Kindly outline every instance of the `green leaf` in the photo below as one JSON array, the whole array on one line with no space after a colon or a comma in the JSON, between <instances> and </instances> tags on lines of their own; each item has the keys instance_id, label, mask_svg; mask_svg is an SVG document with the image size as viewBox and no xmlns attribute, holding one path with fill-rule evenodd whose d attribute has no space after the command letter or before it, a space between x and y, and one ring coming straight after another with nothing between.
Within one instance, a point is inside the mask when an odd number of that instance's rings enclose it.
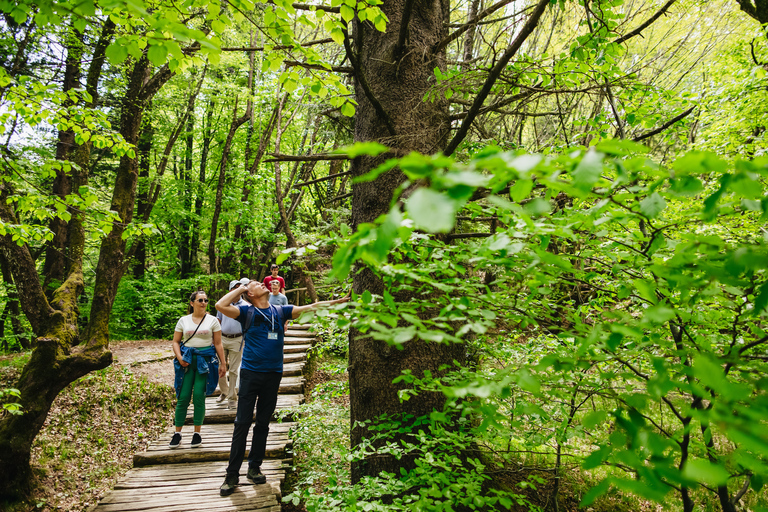
<instances>
[{"instance_id":1,"label":"green leaf","mask_svg":"<svg viewBox=\"0 0 768 512\"><path fill-rule=\"evenodd\" d=\"M149 59L154 65L159 66L164 65L168 54L168 50L163 44L151 45L148 50L147 55Z\"/></svg>"},{"instance_id":2,"label":"green leaf","mask_svg":"<svg viewBox=\"0 0 768 512\"><path fill-rule=\"evenodd\" d=\"M340 10L341 15L343 19L347 22L349 22L353 19L355 15L355 10L350 7L346 5L341 5Z\"/></svg>"},{"instance_id":3,"label":"green leaf","mask_svg":"<svg viewBox=\"0 0 768 512\"><path fill-rule=\"evenodd\" d=\"M723 485L727 483L731 475L726 468L720 465L714 464L707 460L703 459L689 459L685 464L682 470L682 476L687 479L696 482L716 486Z\"/></svg>"},{"instance_id":4,"label":"green leaf","mask_svg":"<svg viewBox=\"0 0 768 512\"><path fill-rule=\"evenodd\" d=\"M512 200L516 202L519 202L527 197L533 189L534 185L533 180L523 179L518 179L515 183L510 189L509 193Z\"/></svg>"},{"instance_id":5,"label":"green leaf","mask_svg":"<svg viewBox=\"0 0 768 512\"><path fill-rule=\"evenodd\" d=\"M128 54L128 49L121 45L116 42L114 42L109 45L105 51L106 56L112 64L116 65L121 63L127 58Z\"/></svg>"},{"instance_id":6,"label":"green leaf","mask_svg":"<svg viewBox=\"0 0 768 512\"><path fill-rule=\"evenodd\" d=\"M585 416L582 420L582 425L585 429L590 431L594 429L596 426L605 422L607 418L607 414L605 411L599 410L597 411L591 412Z\"/></svg>"},{"instance_id":7,"label":"green leaf","mask_svg":"<svg viewBox=\"0 0 768 512\"><path fill-rule=\"evenodd\" d=\"M645 310L644 315L644 319L651 322L660 324L668 321L675 317L675 311L663 305L657 305L649 307Z\"/></svg>"},{"instance_id":8,"label":"green leaf","mask_svg":"<svg viewBox=\"0 0 768 512\"><path fill-rule=\"evenodd\" d=\"M597 498L606 493L610 489L611 485L610 479L607 479L600 482L594 487L587 492L582 499L579 505L581 507L586 507L593 503Z\"/></svg>"},{"instance_id":9,"label":"green leaf","mask_svg":"<svg viewBox=\"0 0 768 512\"><path fill-rule=\"evenodd\" d=\"M452 200L440 193L428 188L420 188L413 193L408 199L406 203L406 210L418 229L434 233L447 233L452 229L455 223L456 203Z\"/></svg>"},{"instance_id":10,"label":"green leaf","mask_svg":"<svg viewBox=\"0 0 768 512\"><path fill-rule=\"evenodd\" d=\"M765 311L768 306L768 281L760 285L757 291L756 296L754 302L754 311L756 315L760 315Z\"/></svg>"},{"instance_id":11,"label":"green leaf","mask_svg":"<svg viewBox=\"0 0 768 512\"><path fill-rule=\"evenodd\" d=\"M657 217L666 206L665 200L656 192L655 192L643 200L639 203L640 211L647 217L652 219Z\"/></svg>"},{"instance_id":12,"label":"green leaf","mask_svg":"<svg viewBox=\"0 0 768 512\"><path fill-rule=\"evenodd\" d=\"M589 190L600 178L603 166L602 162L604 154L591 149L584 156L578 164L572 174L575 186L583 190Z\"/></svg>"},{"instance_id":13,"label":"green leaf","mask_svg":"<svg viewBox=\"0 0 768 512\"><path fill-rule=\"evenodd\" d=\"M342 114L347 117L353 117L355 113L355 107L349 102L345 102L341 107L340 109Z\"/></svg>"}]
</instances>

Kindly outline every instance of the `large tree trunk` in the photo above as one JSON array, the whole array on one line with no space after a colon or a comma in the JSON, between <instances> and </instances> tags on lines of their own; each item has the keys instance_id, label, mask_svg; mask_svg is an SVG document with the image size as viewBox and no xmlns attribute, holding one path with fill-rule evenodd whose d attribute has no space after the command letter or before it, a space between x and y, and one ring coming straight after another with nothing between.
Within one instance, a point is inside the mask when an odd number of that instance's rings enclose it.
<instances>
[{"instance_id":1,"label":"large tree trunk","mask_svg":"<svg viewBox=\"0 0 768 512\"><path fill-rule=\"evenodd\" d=\"M355 141L378 141L390 147L393 152L375 158L365 157L357 158L352 164L353 176L363 175L391 156L402 156L413 150L428 154L439 151L444 147L449 133L448 104L443 98L425 102L423 98L434 82L433 68L445 69L445 51L433 52L445 35L449 14L449 3L435 0L413 1L405 39L401 38L401 25L408 1L404 0L386 1L381 7L390 20L386 33L379 32L366 23L355 23L351 49L354 53L356 99L359 103L355 126ZM391 383L405 369L411 369L417 375L426 369L439 376L438 368L442 365L465 360L464 347L458 344L448 345L411 341L400 350L354 331L350 333L349 369L351 402L352 445L358 445L368 434L355 423L377 418L383 414L399 416L403 413L420 416L442 407L444 399L441 395L423 394L401 403L398 397L400 387ZM352 215L353 225L370 222L387 211L394 191L404 180L402 172L395 168L369 183L353 184ZM412 461L386 456L378 456L352 465L352 480L357 483L365 475L377 475L382 471L399 474L399 467L409 467ZM366 290L376 294L383 294L383 282L368 269L354 274L353 289L358 294ZM364 81L369 85L370 94L380 103L378 108L369 98ZM404 46L398 49L398 40L404 40ZM408 300L406 296L399 296L397 300Z\"/></svg>"},{"instance_id":2,"label":"large tree trunk","mask_svg":"<svg viewBox=\"0 0 768 512\"><path fill-rule=\"evenodd\" d=\"M33 352L16 386L22 392L20 401L24 414L3 417L0 421L0 497L24 495L29 490L30 474L30 454L33 441L44 424L53 401L62 389L83 375L109 365L113 357L107 349L109 339L108 324L115 293L125 269L125 241L121 238L125 228L132 220L136 195L137 159L123 156L117 171L110 209L119 217L102 243L96 273L94 294L89 323L84 332L79 331L77 299L84 287L82 258L85 242L82 213L75 212L68 225L69 275L48 300L39 281L36 266L27 246L18 246L10 233L0 238L0 249L9 264L11 273L17 285L23 310L37 337ZM145 56L137 62L129 78L128 89L122 105L120 133L128 143L136 144L145 105L172 75L167 65L149 79L149 65ZM18 220L7 200L13 193L10 180L0 185L0 218L4 222L17 224ZM74 175L75 183L83 183L87 177L81 172ZM89 151L87 146L84 151L77 151L77 158L85 158Z\"/></svg>"}]
</instances>

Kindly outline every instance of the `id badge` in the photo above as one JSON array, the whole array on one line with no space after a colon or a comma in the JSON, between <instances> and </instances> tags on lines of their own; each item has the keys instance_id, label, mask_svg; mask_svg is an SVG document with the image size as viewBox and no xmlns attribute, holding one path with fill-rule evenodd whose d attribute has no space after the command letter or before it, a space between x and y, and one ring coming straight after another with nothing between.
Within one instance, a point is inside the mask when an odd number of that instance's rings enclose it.
<instances>
[{"instance_id":1,"label":"id badge","mask_svg":"<svg viewBox=\"0 0 768 512\"><path fill-rule=\"evenodd\" d=\"M268 333L268 339L271 340L277 340L278 338L278 333L276 332L272 332L272 331Z\"/></svg>"}]
</instances>

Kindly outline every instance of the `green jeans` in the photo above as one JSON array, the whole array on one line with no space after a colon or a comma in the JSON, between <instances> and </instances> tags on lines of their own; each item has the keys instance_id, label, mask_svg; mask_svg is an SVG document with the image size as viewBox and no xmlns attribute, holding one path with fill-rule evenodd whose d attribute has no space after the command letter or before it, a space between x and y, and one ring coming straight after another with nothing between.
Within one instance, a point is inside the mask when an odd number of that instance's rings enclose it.
<instances>
[{"instance_id":1,"label":"green jeans","mask_svg":"<svg viewBox=\"0 0 768 512\"><path fill-rule=\"evenodd\" d=\"M197 365L197 356L193 356L191 364L188 366L183 379L180 394L177 403L175 413L175 427L182 427L185 421L190 400L192 400L194 408L193 419L193 423L196 427L202 425L205 417L205 393L208 374L201 374L196 371Z\"/></svg>"}]
</instances>

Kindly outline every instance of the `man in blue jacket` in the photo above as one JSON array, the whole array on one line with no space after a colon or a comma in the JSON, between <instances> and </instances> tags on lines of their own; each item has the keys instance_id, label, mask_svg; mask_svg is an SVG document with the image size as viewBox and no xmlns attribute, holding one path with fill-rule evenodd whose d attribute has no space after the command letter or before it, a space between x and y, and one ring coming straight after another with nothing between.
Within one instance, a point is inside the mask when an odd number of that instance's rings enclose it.
<instances>
[{"instance_id":1,"label":"man in blue jacket","mask_svg":"<svg viewBox=\"0 0 768 512\"><path fill-rule=\"evenodd\" d=\"M249 454L247 478L255 484L265 483L266 479L260 469L265 453L270 420L275 409L283 368L284 327L286 321L297 318L304 312L349 301L349 296L336 300L319 302L304 306L281 305L276 307L268 302L270 292L262 282L250 281L246 287L247 298L252 305L232 306L238 295L242 293L242 289L233 289L216 303L216 309L223 314L240 322L243 327L244 341L240 377L239 396L226 479L220 490L220 495L225 496L232 494L239 482L239 473L244 457L248 431L252 423L254 406L256 411L251 450Z\"/></svg>"}]
</instances>

